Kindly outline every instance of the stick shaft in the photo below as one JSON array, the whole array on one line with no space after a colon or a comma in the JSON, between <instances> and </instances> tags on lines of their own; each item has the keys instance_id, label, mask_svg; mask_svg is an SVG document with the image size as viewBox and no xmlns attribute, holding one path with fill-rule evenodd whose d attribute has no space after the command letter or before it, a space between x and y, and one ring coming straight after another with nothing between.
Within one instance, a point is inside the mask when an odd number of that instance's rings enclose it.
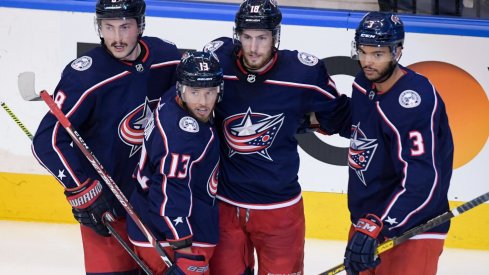
<instances>
[{"instance_id":1,"label":"stick shaft","mask_svg":"<svg viewBox=\"0 0 489 275\"><path fill-rule=\"evenodd\" d=\"M17 117L13 112L6 104L5 102L0 102L0 104L7 113L15 122L28 137L32 140L33 138L32 134L30 132L24 125Z\"/></svg>"},{"instance_id":2,"label":"stick shaft","mask_svg":"<svg viewBox=\"0 0 489 275\"><path fill-rule=\"evenodd\" d=\"M114 181L106 171L85 142L75 129L72 127L71 123L61 110L58 107L49 94L44 90L39 94L43 100L48 106L52 113L58 120L70 136L74 142L76 144L98 173L135 223L158 253L167 266L171 268L172 263L168 256L162 247L160 246L155 237L147 228L135 212L132 206Z\"/></svg>"},{"instance_id":3,"label":"stick shaft","mask_svg":"<svg viewBox=\"0 0 489 275\"><path fill-rule=\"evenodd\" d=\"M489 200L489 192L488 192L463 204L432 219L425 223L411 229L407 231L401 235L388 240L379 245L376 250L378 255L408 240L414 236L427 231L428 230L448 221L453 218ZM324 272L318 275L333 275L345 270L345 266L342 264L340 264Z\"/></svg>"}]
</instances>

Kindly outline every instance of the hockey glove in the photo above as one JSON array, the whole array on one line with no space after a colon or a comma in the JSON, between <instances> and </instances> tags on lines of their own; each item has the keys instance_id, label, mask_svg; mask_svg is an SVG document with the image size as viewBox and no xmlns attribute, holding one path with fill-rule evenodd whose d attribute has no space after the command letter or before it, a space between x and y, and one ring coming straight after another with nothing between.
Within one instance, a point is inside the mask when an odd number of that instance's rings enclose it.
<instances>
[{"instance_id":1,"label":"hockey glove","mask_svg":"<svg viewBox=\"0 0 489 275\"><path fill-rule=\"evenodd\" d=\"M100 235L107 237L111 235L103 222L104 216L109 218L109 221L114 221L116 215L115 211L103 194L103 188L101 183L97 180L87 179L83 184L75 188L69 189L65 189L65 194L69 203L72 207L72 211L76 220L81 224L91 228Z\"/></svg>"},{"instance_id":2,"label":"hockey glove","mask_svg":"<svg viewBox=\"0 0 489 275\"><path fill-rule=\"evenodd\" d=\"M208 268L208 263L203 255L194 254L190 253L180 253L175 250L175 263L166 271L165 275L191 275L204 274L208 271L209 267Z\"/></svg>"},{"instance_id":3,"label":"hockey glove","mask_svg":"<svg viewBox=\"0 0 489 275\"><path fill-rule=\"evenodd\" d=\"M372 268L380 264L380 259L376 253L376 249L379 244L379 242L382 238L380 233L383 227L383 224L379 217L373 214L369 214L364 218L360 219L355 226L355 231L352 237L349 241L346 249L344 262L345 268L348 274L356 274L361 271Z\"/></svg>"}]
</instances>

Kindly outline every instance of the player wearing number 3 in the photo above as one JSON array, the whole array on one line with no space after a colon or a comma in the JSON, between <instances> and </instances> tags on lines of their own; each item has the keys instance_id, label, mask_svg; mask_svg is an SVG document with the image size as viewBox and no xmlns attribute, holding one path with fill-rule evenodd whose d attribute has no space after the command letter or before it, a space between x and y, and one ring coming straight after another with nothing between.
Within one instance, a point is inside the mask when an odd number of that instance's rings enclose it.
<instances>
[{"instance_id":1,"label":"player wearing number 3","mask_svg":"<svg viewBox=\"0 0 489 275\"><path fill-rule=\"evenodd\" d=\"M397 236L413 227L426 222L430 219L449 210L447 194L452 173L453 153L453 141L443 100L428 79L398 64L402 53L404 38L404 26L398 16L390 13L370 12L361 21L357 29L352 49L352 57L358 60L362 69L353 82L352 101L352 130L348 160L349 166L348 204L353 225L350 231L350 237L345 254L345 265L348 273L354 274L367 269L361 274L425 274L436 274L438 259L443 249L444 241L449 228L448 222L438 226L382 254L379 259L375 253L376 246L386 238Z\"/></svg>"}]
</instances>

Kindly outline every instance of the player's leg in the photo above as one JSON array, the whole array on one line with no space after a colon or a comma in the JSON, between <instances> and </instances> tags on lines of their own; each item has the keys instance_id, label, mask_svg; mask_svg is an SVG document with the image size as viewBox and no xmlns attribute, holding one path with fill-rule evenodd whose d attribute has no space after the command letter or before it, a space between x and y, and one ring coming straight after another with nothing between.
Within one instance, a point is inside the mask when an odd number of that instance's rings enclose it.
<instances>
[{"instance_id":1,"label":"player's leg","mask_svg":"<svg viewBox=\"0 0 489 275\"><path fill-rule=\"evenodd\" d=\"M305 219L304 215L303 200L293 205L283 208L271 210L251 210L248 224L247 225L248 232L250 232L252 241L256 247L258 259L258 274L304 274L304 254L305 232Z\"/></svg>"},{"instance_id":2,"label":"player's leg","mask_svg":"<svg viewBox=\"0 0 489 275\"><path fill-rule=\"evenodd\" d=\"M80 224L84 255L86 274L111 275L109 274L128 275L139 274L139 269L137 264L118 242L114 237L104 237L98 234L90 228ZM128 244L130 243L127 234L125 220L119 220L111 224L114 228Z\"/></svg>"},{"instance_id":3,"label":"player's leg","mask_svg":"<svg viewBox=\"0 0 489 275\"><path fill-rule=\"evenodd\" d=\"M210 261L209 267L212 274L240 275L245 274L253 274L254 262L254 249L249 238L243 228L243 223L246 219L244 209L239 209L235 206L223 202L219 202L219 241L214 251L214 254Z\"/></svg>"},{"instance_id":4,"label":"player's leg","mask_svg":"<svg viewBox=\"0 0 489 275\"><path fill-rule=\"evenodd\" d=\"M382 275L391 275L389 274L404 275L418 274L429 275L436 275L439 258L443 250L444 240L436 239L417 239L415 240L409 240L392 249L380 254L381 264L376 268L374 273L360 273L363 275L369 274Z\"/></svg>"}]
</instances>

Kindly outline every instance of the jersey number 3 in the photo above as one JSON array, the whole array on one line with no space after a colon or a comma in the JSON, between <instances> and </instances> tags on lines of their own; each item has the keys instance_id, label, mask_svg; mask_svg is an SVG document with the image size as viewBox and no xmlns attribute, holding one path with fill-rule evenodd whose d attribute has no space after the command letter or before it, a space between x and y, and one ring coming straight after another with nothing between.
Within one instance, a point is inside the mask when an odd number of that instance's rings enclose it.
<instances>
[{"instance_id":1,"label":"jersey number 3","mask_svg":"<svg viewBox=\"0 0 489 275\"><path fill-rule=\"evenodd\" d=\"M417 131L412 131L410 132L409 133L409 138L412 140L413 144L413 145L410 151L412 156L419 156L424 154L425 152L425 150L423 138L421 134Z\"/></svg>"}]
</instances>

